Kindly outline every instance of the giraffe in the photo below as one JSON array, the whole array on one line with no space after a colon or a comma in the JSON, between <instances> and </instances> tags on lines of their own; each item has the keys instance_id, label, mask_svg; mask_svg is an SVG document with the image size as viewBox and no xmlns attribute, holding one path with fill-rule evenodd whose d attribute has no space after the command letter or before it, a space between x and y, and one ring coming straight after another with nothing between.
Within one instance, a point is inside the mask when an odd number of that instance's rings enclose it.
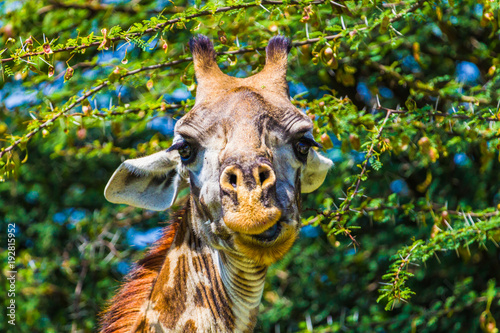
<instances>
[{"instance_id":1,"label":"giraffe","mask_svg":"<svg viewBox=\"0 0 500 333\"><path fill-rule=\"evenodd\" d=\"M144 157L125 161L117 169L106 186L105 196L108 201L154 210L167 210L173 203L180 189L189 185L190 193L187 205L175 214L171 224L145 257L139 261L105 311L101 321L101 332L252 332L255 326L268 266L284 256L297 238L300 227L301 193L310 193L322 184L332 163L311 147L321 147L312 136L312 120L291 104L286 78L287 56L291 47L290 39L280 36L272 37L266 48L266 64L260 72L247 78L235 78L222 73L216 62L216 54L209 38L199 35L189 42L198 86L194 108L175 123L173 144L169 149Z\"/></svg>"}]
</instances>

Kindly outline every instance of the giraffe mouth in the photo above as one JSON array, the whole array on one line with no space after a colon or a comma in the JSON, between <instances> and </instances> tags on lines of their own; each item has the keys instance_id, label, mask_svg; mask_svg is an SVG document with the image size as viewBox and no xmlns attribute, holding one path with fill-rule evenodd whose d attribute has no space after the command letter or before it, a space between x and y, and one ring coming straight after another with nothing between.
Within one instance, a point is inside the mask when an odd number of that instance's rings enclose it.
<instances>
[{"instance_id":1,"label":"giraffe mouth","mask_svg":"<svg viewBox=\"0 0 500 333\"><path fill-rule=\"evenodd\" d=\"M236 250L248 258L253 260L259 264L267 265L268 266L280 259L285 255L293 244L298 235L297 229L287 220L279 220L263 232L254 235L240 233L234 238Z\"/></svg>"},{"instance_id":2,"label":"giraffe mouth","mask_svg":"<svg viewBox=\"0 0 500 333\"><path fill-rule=\"evenodd\" d=\"M282 227L281 221L276 222L274 225L263 232L259 234L253 235L251 236L254 238L259 241L266 242L270 242L275 240L280 234Z\"/></svg>"}]
</instances>

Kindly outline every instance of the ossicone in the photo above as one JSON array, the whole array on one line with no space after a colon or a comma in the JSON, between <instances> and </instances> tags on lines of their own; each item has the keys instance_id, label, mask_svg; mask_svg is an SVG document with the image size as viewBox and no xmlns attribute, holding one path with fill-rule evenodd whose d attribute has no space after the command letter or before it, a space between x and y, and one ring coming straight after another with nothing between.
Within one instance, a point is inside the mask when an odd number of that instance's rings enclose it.
<instances>
[{"instance_id":1,"label":"ossicone","mask_svg":"<svg viewBox=\"0 0 500 333\"><path fill-rule=\"evenodd\" d=\"M204 66L215 64L216 66L216 53L212 41L207 37L203 35L198 35L190 39L189 43L189 47L194 59L195 65L199 65Z\"/></svg>"},{"instance_id":2,"label":"ossicone","mask_svg":"<svg viewBox=\"0 0 500 333\"><path fill-rule=\"evenodd\" d=\"M266 64L278 61L282 61L284 57L286 64L286 58L291 49L292 46L290 38L285 37L281 35L278 35L271 38L266 48Z\"/></svg>"}]
</instances>

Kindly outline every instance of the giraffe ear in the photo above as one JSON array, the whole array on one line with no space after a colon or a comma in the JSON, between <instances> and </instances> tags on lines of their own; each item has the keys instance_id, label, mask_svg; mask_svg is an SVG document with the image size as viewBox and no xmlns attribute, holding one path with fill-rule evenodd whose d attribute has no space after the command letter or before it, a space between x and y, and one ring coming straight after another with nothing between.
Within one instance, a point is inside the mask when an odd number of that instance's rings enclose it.
<instances>
[{"instance_id":1,"label":"giraffe ear","mask_svg":"<svg viewBox=\"0 0 500 333\"><path fill-rule=\"evenodd\" d=\"M198 86L196 92L196 102L203 100L210 96L217 87L228 85L223 83L226 81L231 79L221 71L216 61L216 53L213 44L209 38L203 35L198 35L189 41L189 45L193 58L195 74Z\"/></svg>"},{"instance_id":2,"label":"giraffe ear","mask_svg":"<svg viewBox=\"0 0 500 333\"><path fill-rule=\"evenodd\" d=\"M109 180L104 192L105 198L109 201L113 203L127 204L133 206L153 210L160 211L168 209L174 202L182 182L183 182L179 172L180 166L180 159L177 151L163 151L145 157L127 160L121 164Z\"/></svg>"},{"instance_id":3,"label":"giraffe ear","mask_svg":"<svg viewBox=\"0 0 500 333\"><path fill-rule=\"evenodd\" d=\"M308 158L305 169L302 171L301 178L301 193L309 193L317 189L324 181L326 177L328 170L333 166L333 162L329 159L322 156L313 149L310 149Z\"/></svg>"},{"instance_id":4,"label":"giraffe ear","mask_svg":"<svg viewBox=\"0 0 500 333\"><path fill-rule=\"evenodd\" d=\"M273 87L278 91L284 92L288 98L288 85L286 80L287 66L287 58L291 48L291 40L283 36L279 35L270 39L270 40L266 48L266 62L262 71L257 76L259 81L263 85L269 86L269 89Z\"/></svg>"}]
</instances>

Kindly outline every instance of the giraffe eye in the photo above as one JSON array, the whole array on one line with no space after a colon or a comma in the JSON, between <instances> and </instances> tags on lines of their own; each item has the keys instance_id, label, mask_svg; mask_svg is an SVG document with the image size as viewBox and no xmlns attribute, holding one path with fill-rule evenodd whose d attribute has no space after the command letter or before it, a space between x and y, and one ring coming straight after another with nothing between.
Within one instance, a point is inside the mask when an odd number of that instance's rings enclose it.
<instances>
[{"instance_id":1,"label":"giraffe eye","mask_svg":"<svg viewBox=\"0 0 500 333\"><path fill-rule=\"evenodd\" d=\"M184 162L188 161L191 157L193 153L193 149L192 148L188 143L184 143L181 147L178 148L178 152L180 156L182 161Z\"/></svg>"},{"instance_id":2,"label":"giraffe eye","mask_svg":"<svg viewBox=\"0 0 500 333\"><path fill-rule=\"evenodd\" d=\"M309 152L312 146L318 147L322 147L320 144L315 141L313 136L311 132L306 132L299 138L293 143L293 148L296 156L301 162L306 163Z\"/></svg>"},{"instance_id":3,"label":"giraffe eye","mask_svg":"<svg viewBox=\"0 0 500 333\"><path fill-rule=\"evenodd\" d=\"M181 160L184 164L188 164L192 162L193 161L196 154L196 150L194 146L186 141L182 140L178 142L173 144L168 150L167 148L167 152L175 150L177 150L180 156Z\"/></svg>"},{"instance_id":4,"label":"giraffe eye","mask_svg":"<svg viewBox=\"0 0 500 333\"><path fill-rule=\"evenodd\" d=\"M296 143L296 149L299 154L303 155L307 155L311 146L312 145L308 142L304 140L301 140Z\"/></svg>"},{"instance_id":5,"label":"giraffe eye","mask_svg":"<svg viewBox=\"0 0 500 333\"><path fill-rule=\"evenodd\" d=\"M309 141L309 140L303 138L303 139L298 140L294 145L294 150L296 155L299 160L305 163L307 161L307 157L310 149L312 145Z\"/></svg>"}]
</instances>

